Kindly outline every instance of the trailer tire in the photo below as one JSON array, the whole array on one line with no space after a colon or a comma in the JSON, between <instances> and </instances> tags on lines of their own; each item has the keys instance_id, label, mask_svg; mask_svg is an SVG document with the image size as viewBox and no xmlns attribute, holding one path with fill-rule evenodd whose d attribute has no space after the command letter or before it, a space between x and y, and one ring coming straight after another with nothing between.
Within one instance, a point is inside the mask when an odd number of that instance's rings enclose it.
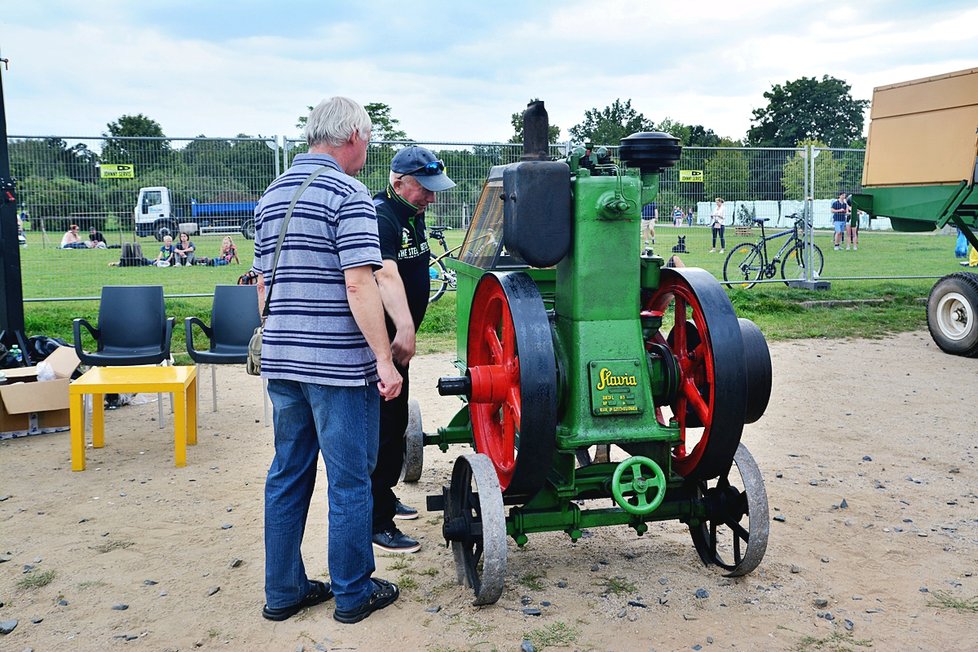
<instances>
[{"instance_id":1,"label":"trailer tire","mask_svg":"<svg viewBox=\"0 0 978 652\"><path fill-rule=\"evenodd\" d=\"M256 231L255 222L254 218L250 218L243 221L241 228L241 232L244 238L250 240L254 240Z\"/></svg>"},{"instance_id":2,"label":"trailer tire","mask_svg":"<svg viewBox=\"0 0 978 652\"><path fill-rule=\"evenodd\" d=\"M935 342L941 350L949 354L967 357L978 357L978 275L972 273L960 272L943 277L933 287L927 300L927 321L929 330Z\"/></svg>"}]
</instances>

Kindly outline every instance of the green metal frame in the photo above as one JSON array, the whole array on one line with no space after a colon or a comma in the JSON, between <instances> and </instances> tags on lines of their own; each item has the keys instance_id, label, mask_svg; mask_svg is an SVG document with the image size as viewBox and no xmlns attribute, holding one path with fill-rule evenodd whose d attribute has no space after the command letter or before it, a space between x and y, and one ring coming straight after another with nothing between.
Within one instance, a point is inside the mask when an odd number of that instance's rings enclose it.
<instances>
[{"instance_id":1,"label":"green metal frame","mask_svg":"<svg viewBox=\"0 0 978 652\"><path fill-rule=\"evenodd\" d=\"M888 217L895 231L924 232L942 228L949 223L959 227L973 247L978 248L978 236L974 233L978 219L978 189L973 182L962 181L958 184L921 186L895 186L866 188L852 196L853 206L868 213L872 217Z\"/></svg>"}]
</instances>

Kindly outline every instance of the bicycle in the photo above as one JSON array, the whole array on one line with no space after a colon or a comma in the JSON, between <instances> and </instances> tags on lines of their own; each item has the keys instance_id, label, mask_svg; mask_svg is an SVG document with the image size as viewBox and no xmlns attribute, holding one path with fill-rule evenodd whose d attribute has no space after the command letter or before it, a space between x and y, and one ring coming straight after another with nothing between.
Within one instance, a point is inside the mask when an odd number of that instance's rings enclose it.
<instances>
[{"instance_id":1,"label":"bicycle","mask_svg":"<svg viewBox=\"0 0 978 652\"><path fill-rule=\"evenodd\" d=\"M456 258L455 253L461 248L461 244L450 249L447 244L444 233L448 226L429 226L428 231L428 238L435 240L440 244L444 252L436 255L433 249L429 251L431 259L429 265L430 288L428 304L433 303L440 299L448 290L457 290L457 283L456 272L447 268L443 261L447 257Z\"/></svg>"},{"instance_id":2,"label":"bicycle","mask_svg":"<svg viewBox=\"0 0 978 652\"><path fill-rule=\"evenodd\" d=\"M805 220L796 214L787 216L794 219L794 227L769 236L765 234L764 225L768 218L754 218L753 222L761 225L761 237L756 243L741 243L732 248L724 263L723 272L724 281L729 285L739 282L746 290L752 287L763 278L774 278L780 261L780 274L786 285L792 280L805 279L805 271L808 258L807 244L804 238ZM821 274L824 266L824 259L821 249L812 243L812 260L815 279ZM787 236L787 240L780 248L774 258L769 258L767 242Z\"/></svg>"}]
</instances>

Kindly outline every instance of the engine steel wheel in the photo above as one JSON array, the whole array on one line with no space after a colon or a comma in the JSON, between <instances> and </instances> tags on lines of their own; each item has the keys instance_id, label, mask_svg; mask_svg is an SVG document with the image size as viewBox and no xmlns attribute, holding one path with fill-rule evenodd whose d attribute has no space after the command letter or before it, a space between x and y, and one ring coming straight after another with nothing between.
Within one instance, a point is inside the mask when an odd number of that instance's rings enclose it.
<instances>
[{"instance_id":1,"label":"engine steel wheel","mask_svg":"<svg viewBox=\"0 0 978 652\"><path fill-rule=\"evenodd\" d=\"M754 459L744 445L740 444L734 457L734 463L739 475L739 482L731 485L730 474L719 479L711 486L701 480L698 484L698 492L707 505L707 519L698 525L690 525L690 533L697 551L705 564L718 566L727 571L725 575L729 577L742 576L752 571L758 566L766 551L770 526L768 501L763 479Z\"/></svg>"},{"instance_id":2,"label":"engine steel wheel","mask_svg":"<svg viewBox=\"0 0 978 652\"><path fill-rule=\"evenodd\" d=\"M423 468L423 458L424 436L420 406L417 400L411 399L408 403L408 421L405 431L405 451L401 473L400 481L411 483L417 482L421 476Z\"/></svg>"},{"instance_id":3,"label":"engine steel wheel","mask_svg":"<svg viewBox=\"0 0 978 652\"><path fill-rule=\"evenodd\" d=\"M503 591L507 557L506 526L502 497L495 469L491 460L483 454L467 454L456 459L445 505L443 530L446 540L451 542L456 565L458 583L473 589L475 596L474 605L494 604Z\"/></svg>"},{"instance_id":4,"label":"engine steel wheel","mask_svg":"<svg viewBox=\"0 0 978 652\"><path fill-rule=\"evenodd\" d=\"M748 378L741 330L729 298L714 277L701 268L662 268L659 287L644 306L645 310L673 317L672 323L683 326L673 328L665 338L660 331L653 333L646 344L665 343L676 360L680 376L676 398L671 407L679 426L680 442L673 451L672 465L676 472L690 479L707 480L725 475L729 469L741 437L746 414ZM692 444L695 429L701 429L699 440Z\"/></svg>"},{"instance_id":5,"label":"engine steel wheel","mask_svg":"<svg viewBox=\"0 0 978 652\"><path fill-rule=\"evenodd\" d=\"M485 273L474 291L468 331L467 360L471 386L469 409L476 449L490 458L498 476L501 489L507 497L532 497L544 484L554 448L557 418L557 372L550 325L540 294L531 278L523 272L506 274Z\"/></svg>"},{"instance_id":6,"label":"engine steel wheel","mask_svg":"<svg viewBox=\"0 0 978 652\"><path fill-rule=\"evenodd\" d=\"M745 423L754 423L763 415L769 402L772 388L772 367L770 353L764 337L758 326L750 320L745 318L738 318L743 341L747 375L747 405L745 419Z\"/></svg>"},{"instance_id":7,"label":"engine steel wheel","mask_svg":"<svg viewBox=\"0 0 978 652\"><path fill-rule=\"evenodd\" d=\"M960 272L943 277L933 287L927 300L927 321L929 330L936 344L946 353L968 357L978 357L978 275L965 272Z\"/></svg>"}]
</instances>

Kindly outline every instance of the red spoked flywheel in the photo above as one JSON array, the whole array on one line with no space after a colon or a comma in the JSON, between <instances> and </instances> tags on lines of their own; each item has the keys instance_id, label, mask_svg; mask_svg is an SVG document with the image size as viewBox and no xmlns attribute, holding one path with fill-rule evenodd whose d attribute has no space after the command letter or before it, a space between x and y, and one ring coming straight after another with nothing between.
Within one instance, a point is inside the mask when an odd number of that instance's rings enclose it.
<instances>
[{"instance_id":1,"label":"red spoked flywheel","mask_svg":"<svg viewBox=\"0 0 978 652\"><path fill-rule=\"evenodd\" d=\"M674 356L679 372L678 390L670 407L679 426L681 441L673 450L673 467L681 476L699 480L712 479L726 474L730 468L742 434L747 403L748 373L740 327L729 298L714 277L704 270L689 268L662 268L659 287L643 306L644 310L663 315L663 329L670 329L665 336L660 329L651 335L648 342L665 344Z\"/></svg>"},{"instance_id":2,"label":"red spoked flywheel","mask_svg":"<svg viewBox=\"0 0 978 652\"><path fill-rule=\"evenodd\" d=\"M537 287L531 278L523 272L505 274L485 273L477 284L473 297L468 329L467 355L468 373L471 383L469 409L476 449L491 459L505 496L532 496L543 486L554 448L557 414L557 372L549 320Z\"/></svg>"}]
</instances>

